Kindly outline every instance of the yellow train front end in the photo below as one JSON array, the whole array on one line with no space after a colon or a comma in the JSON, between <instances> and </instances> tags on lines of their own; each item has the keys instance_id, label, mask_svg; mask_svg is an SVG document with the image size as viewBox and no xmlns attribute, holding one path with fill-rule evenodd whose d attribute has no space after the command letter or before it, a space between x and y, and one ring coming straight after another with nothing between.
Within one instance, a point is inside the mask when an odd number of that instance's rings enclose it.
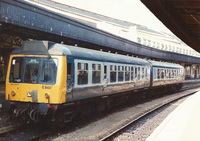
<instances>
[{"instance_id":1,"label":"yellow train front end","mask_svg":"<svg viewBox=\"0 0 200 141\"><path fill-rule=\"evenodd\" d=\"M46 56L37 56L25 55L27 56L21 55L11 55L9 63L8 72L6 82L6 100L12 101L31 102L38 103L59 104L64 103L66 99L66 56L51 56L51 59Z\"/></svg>"},{"instance_id":2,"label":"yellow train front end","mask_svg":"<svg viewBox=\"0 0 200 141\"><path fill-rule=\"evenodd\" d=\"M39 114L46 115L49 110L56 112L59 105L66 102L66 78L67 74L66 57L65 55L58 55L44 54L40 54L22 53L23 54L17 53L18 54L13 53L10 57L6 81L6 90L5 97L6 101L4 104L5 109L13 109L13 113L18 113L18 115L23 114L20 112L25 111L29 115L31 119L35 120L36 119L35 115Z\"/></svg>"}]
</instances>

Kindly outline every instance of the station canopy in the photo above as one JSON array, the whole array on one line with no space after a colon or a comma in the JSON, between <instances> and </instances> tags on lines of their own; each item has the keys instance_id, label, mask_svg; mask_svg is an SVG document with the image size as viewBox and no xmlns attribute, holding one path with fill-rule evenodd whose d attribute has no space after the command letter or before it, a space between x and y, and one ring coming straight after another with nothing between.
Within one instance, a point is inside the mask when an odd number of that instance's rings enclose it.
<instances>
[{"instance_id":1,"label":"station canopy","mask_svg":"<svg viewBox=\"0 0 200 141\"><path fill-rule=\"evenodd\" d=\"M158 19L164 24L177 36L183 41L191 47L197 51L200 52L200 1L198 0L141 0Z\"/></svg>"}]
</instances>

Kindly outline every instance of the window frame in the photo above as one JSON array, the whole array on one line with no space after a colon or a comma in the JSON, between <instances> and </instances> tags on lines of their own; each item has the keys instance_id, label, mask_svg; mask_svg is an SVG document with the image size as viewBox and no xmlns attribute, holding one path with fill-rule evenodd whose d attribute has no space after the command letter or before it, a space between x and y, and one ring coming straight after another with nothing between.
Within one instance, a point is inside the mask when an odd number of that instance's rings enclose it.
<instances>
[{"instance_id":1,"label":"window frame","mask_svg":"<svg viewBox=\"0 0 200 141\"><path fill-rule=\"evenodd\" d=\"M128 83L132 82L141 81L145 78L151 77L150 76L148 69L150 70L150 66L149 68L147 66L130 64L114 63L110 62L106 62L94 61L88 60L74 59L74 69L75 67L74 74L74 86L77 87L82 87L94 85L104 85L105 81L108 84L124 83ZM88 65L88 83L83 85L78 85L78 63L87 63ZM101 78L100 83L92 83L92 66L93 64L97 64L101 65L101 74ZM115 72L116 76L116 81L112 82L110 77L111 72ZM123 72L123 81L118 81L118 74L119 72ZM125 76L127 71L130 74L126 77L129 77L129 80L128 78L126 82L125 80ZM141 77L142 73L142 68L144 68L144 76L143 78ZM119 71L118 68L119 67L123 67L123 70ZM111 71L110 67L113 66L117 69L113 70L113 67ZM106 76L104 76L104 72L105 72L104 68L106 68ZM131 77L131 72L134 75L132 76ZM138 70L140 69L141 71L139 72ZM128 69L126 72L126 68Z\"/></svg>"},{"instance_id":2,"label":"window frame","mask_svg":"<svg viewBox=\"0 0 200 141\"><path fill-rule=\"evenodd\" d=\"M104 68L105 64L107 67L108 68L108 66L108 65L103 62L97 61L83 60L79 59L75 59L74 62L75 66L74 64L75 71L73 72L75 73L74 78L74 86L77 87L82 87L92 85L97 85L102 84L104 77ZM88 83L83 85L78 85L78 63L87 63L88 65ZM93 73L92 66L94 64L99 64L100 66L100 83L92 83L92 71ZM108 69L107 69L107 76L106 76L108 79Z\"/></svg>"}]
</instances>

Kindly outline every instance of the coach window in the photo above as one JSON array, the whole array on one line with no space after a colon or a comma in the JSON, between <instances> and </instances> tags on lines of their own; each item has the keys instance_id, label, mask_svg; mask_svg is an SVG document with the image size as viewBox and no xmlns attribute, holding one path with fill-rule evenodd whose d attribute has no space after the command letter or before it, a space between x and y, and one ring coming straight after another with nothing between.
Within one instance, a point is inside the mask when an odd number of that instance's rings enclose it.
<instances>
[{"instance_id":1,"label":"coach window","mask_svg":"<svg viewBox=\"0 0 200 141\"><path fill-rule=\"evenodd\" d=\"M164 71L165 70L161 69L161 79L164 79L165 75Z\"/></svg>"},{"instance_id":2,"label":"coach window","mask_svg":"<svg viewBox=\"0 0 200 141\"><path fill-rule=\"evenodd\" d=\"M174 70L171 70L171 77L173 80L174 76Z\"/></svg>"},{"instance_id":3,"label":"coach window","mask_svg":"<svg viewBox=\"0 0 200 141\"><path fill-rule=\"evenodd\" d=\"M160 69L157 69L157 79L160 79Z\"/></svg>"},{"instance_id":4,"label":"coach window","mask_svg":"<svg viewBox=\"0 0 200 141\"><path fill-rule=\"evenodd\" d=\"M177 70L177 77L179 77L180 73L179 74L179 70Z\"/></svg>"},{"instance_id":5,"label":"coach window","mask_svg":"<svg viewBox=\"0 0 200 141\"><path fill-rule=\"evenodd\" d=\"M101 77L101 65L99 64L92 64L92 82L93 84L100 83Z\"/></svg>"},{"instance_id":6,"label":"coach window","mask_svg":"<svg viewBox=\"0 0 200 141\"><path fill-rule=\"evenodd\" d=\"M139 66L138 68L138 73L137 74L138 80L140 80L141 74L141 70Z\"/></svg>"},{"instance_id":7,"label":"coach window","mask_svg":"<svg viewBox=\"0 0 200 141\"><path fill-rule=\"evenodd\" d=\"M168 70L169 76L170 79L171 77L171 70Z\"/></svg>"},{"instance_id":8,"label":"coach window","mask_svg":"<svg viewBox=\"0 0 200 141\"><path fill-rule=\"evenodd\" d=\"M118 66L118 82L122 82L124 77L124 66Z\"/></svg>"},{"instance_id":9,"label":"coach window","mask_svg":"<svg viewBox=\"0 0 200 141\"><path fill-rule=\"evenodd\" d=\"M176 78L177 74L175 69L174 72L174 78Z\"/></svg>"},{"instance_id":10,"label":"coach window","mask_svg":"<svg viewBox=\"0 0 200 141\"><path fill-rule=\"evenodd\" d=\"M145 75L146 79L148 76L148 72L149 68L147 66L145 69Z\"/></svg>"},{"instance_id":11,"label":"coach window","mask_svg":"<svg viewBox=\"0 0 200 141\"><path fill-rule=\"evenodd\" d=\"M152 70L154 71L153 74L153 78L154 80L157 79L157 69L155 68Z\"/></svg>"},{"instance_id":12,"label":"coach window","mask_svg":"<svg viewBox=\"0 0 200 141\"><path fill-rule=\"evenodd\" d=\"M174 75L173 77L173 70L171 70L171 77L173 80Z\"/></svg>"},{"instance_id":13,"label":"coach window","mask_svg":"<svg viewBox=\"0 0 200 141\"><path fill-rule=\"evenodd\" d=\"M177 76L177 72L178 71L174 70L174 78L178 77Z\"/></svg>"},{"instance_id":14,"label":"coach window","mask_svg":"<svg viewBox=\"0 0 200 141\"><path fill-rule=\"evenodd\" d=\"M170 69L168 69L168 77L170 80L171 75L170 77Z\"/></svg>"},{"instance_id":15,"label":"coach window","mask_svg":"<svg viewBox=\"0 0 200 141\"><path fill-rule=\"evenodd\" d=\"M133 81L134 77L134 67L131 67L131 81Z\"/></svg>"},{"instance_id":16,"label":"coach window","mask_svg":"<svg viewBox=\"0 0 200 141\"><path fill-rule=\"evenodd\" d=\"M145 67L144 70L144 78L147 78L147 67Z\"/></svg>"},{"instance_id":17,"label":"coach window","mask_svg":"<svg viewBox=\"0 0 200 141\"><path fill-rule=\"evenodd\" d=\"M178 70L178 77L182 76L181 75L181 70Z\"/></svg>"},{"instance_id":18,"label":"coach window","mask_svg":"<svg viewBox=\"0 0 200 141\"><path fill-rule=\"evenodd\" d=\"M165 70L166 74L166 78L169 78L169 74L168 69Z\"/></svg>"},{"instance_id":19,"label":"coach window","mask_svg":"<svg viewBox=\"0 0 200 141\"><path fill-rule=\"evenodd\" d=\"M78 85L81 85L88 84L88 64L86 63L78 63Z\"/></svg>"},{"instance_id":20,"label":"coach window","mask_svg":"<svg viewBox=\"0 0 200 141\"><path fill-rule=\"evenodd\" d=\"M169 73L169 77L171 80L172 76L172 70L170 68Z\"/></svg>"},{"instance_id":21,"label":"coach window","mask_svg":"<svg viewBox=\"0 0 200 141\"><path fill-rule=\"evenodd\" d=\"M143 66L141 71L142 75L141 73L141 79L144 79L144 71L145 73L144 68Z\"/></svg>"},{"instance_id":22,"label":"coach window","mask_svg":"<svg viewBox=\"0 0 200 141\"><path fill-rule=\"evenodd\" d=\"M130 81L130 67L129 66L125 66L125 81Z\"/></svg>"},{"instance_id":23,"label":"coach window","mask_svg":"<svg viewBox=\"0 0 200 141\"><path fill-rule=\"evenodd\" d=\"M178 70L178 75L180 78L181 74L181 70Z\"/></svg>"},{"instance_id":24,"label":"coach window","mask_svg":"<svg viewBox=\"0 0 200 141\"><path fill-rule=\"evenodd\" d=\"M114 65L110 65L110 82L112 83L116 82L116 66Z\"/></svg>"},{"instance_id":25,"label":"coach window","mask_svg":"<svg viewBox=\"0 0 200 141\"><path fill-rule=\"evenodd\" d=\"M135 67L134 75L134 79L138 80L137 79L137 67Z\"/></svg>"},{"instance_id":26,"label":"coach window","mask_svg":"<svg viewBox=\"0 0 200 141\"><path fill-rule=\"evenodd\" d=\"M108 66L104 65L104 79L108 78L107 77L107 67Z\"/></svg>"},{"instance_id":27,"label":"coach window","mask_svg":"<svg viewBox=\"0 0 200 141\"><path fill-rule=\"evenodd\" d=\"M182 70L180 70L180 75L182 78Z\"/></svg>"}]
</instances>

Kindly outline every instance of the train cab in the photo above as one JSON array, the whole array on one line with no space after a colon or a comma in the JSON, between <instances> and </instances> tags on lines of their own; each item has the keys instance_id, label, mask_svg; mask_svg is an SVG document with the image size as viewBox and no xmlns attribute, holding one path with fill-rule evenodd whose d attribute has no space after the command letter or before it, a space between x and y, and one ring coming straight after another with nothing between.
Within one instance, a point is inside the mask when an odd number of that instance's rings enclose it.
<instances>
[{"instance_id":1,"label":"train cab","mask_svg":"<svg viewBox=\"0 0 200 141\"><path fill-rule=\"evenodd\" d=\"M49 47L51 43L43 41L38 42L36 41L31 42L23 42L23 46L13 51L10 57L9 65L8 70L6 82L6 93L5 98L12 103L18 102L25 103L33 103L60 104L66 102L66 72L67 74L66 67L66 55L59 55L54 52L49 52Z\"/></svg>"}]
</instances>

